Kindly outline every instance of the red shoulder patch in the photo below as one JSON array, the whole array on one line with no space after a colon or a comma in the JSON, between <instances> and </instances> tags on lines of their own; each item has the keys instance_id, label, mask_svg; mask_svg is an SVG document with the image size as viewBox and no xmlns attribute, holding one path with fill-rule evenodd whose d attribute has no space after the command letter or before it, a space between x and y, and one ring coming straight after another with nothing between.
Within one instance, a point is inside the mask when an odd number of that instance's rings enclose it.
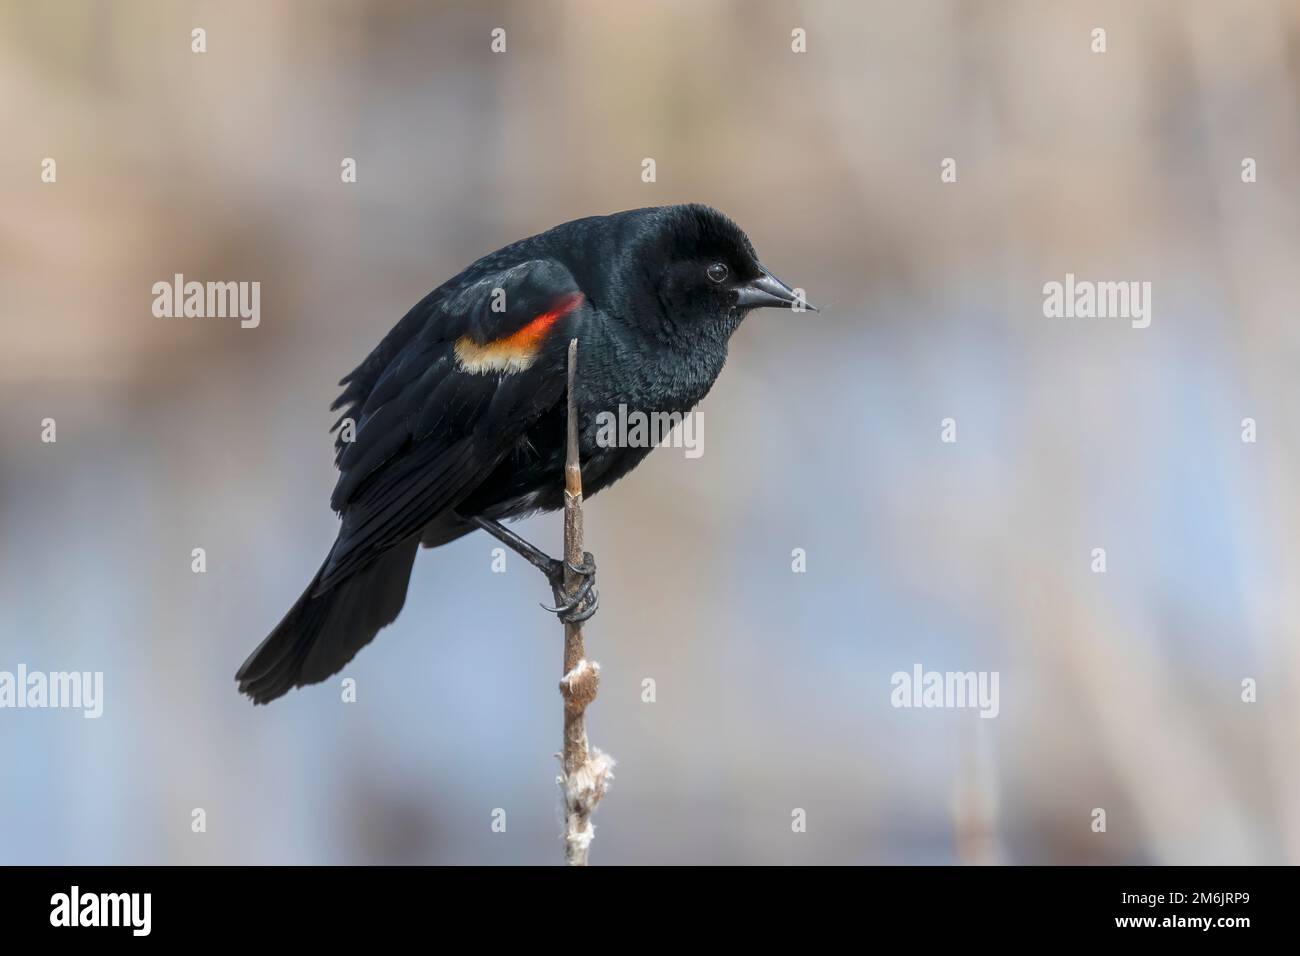
<instances>
[{"instance_id":1,"label":"red shoulder patch","mask_svg":"<svg viewBox=\"0 0 1300 956\"><path fill-rule=\"evenodd\" d=\"M476 343L468 336L462 336L455 344L456 359L463 370L475 373L523 371L533 363L548 332L560 319L577 309L585 299L584 293L574 292L564 297L552 308L540 314L516 331L501 338L482 344Z\"/></svg>"}]
</instances>

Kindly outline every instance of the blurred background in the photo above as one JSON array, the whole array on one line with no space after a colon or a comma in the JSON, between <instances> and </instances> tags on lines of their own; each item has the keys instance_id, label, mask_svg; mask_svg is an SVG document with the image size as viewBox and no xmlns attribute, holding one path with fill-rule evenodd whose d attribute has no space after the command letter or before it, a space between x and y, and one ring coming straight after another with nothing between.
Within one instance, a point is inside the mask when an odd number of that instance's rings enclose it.
<instances>
[{"instance_id":1,"label":"blurred background","mask_svg":"<svg viewBox=\"0 0 1300 956\"><path fill-rule=\"evenodd\" d=\"M513 554L499 575L485 534L419 555L404 613L347 667L358 701L343 704L337 679L256 709L236 693L233 672L300 593L335 536L330 402L337 382L424 293L487 251L565 220L639 206L702 200L745 227L769 267L825 309L820 316L756 312L734 337L730 362L706 403L703 457L661 448L632 477L587 504L587 544L599 558L602 605L586 643L604 671L590 736L619 761L592 853L594 863L1300 863L1300 506L1300 322L1300 4L1293 2L762 3L16 2L0 1L0 669L103 671L105 712L0 710L0 863L559 863L560 636L542 579ZM1152 282L1152 321L1044 318L1042 286L1065 277ZM261 323L153 316L151 286L173 277L261 282ZM998 671L1001 711L893 709L890 676L920 663L929 671ZM523 535L558 553L560 520L531 519ZM57 420L57 443L41 442L42 419ZM942 419L956 420L957 442L940 442ZM206 30L207 53L191 53L193 28ZM357 182L340 181L343 158L356 159ZM1258 182L1242 183L1243 158L1256 160Z\"/></svg>"}]
</instances>

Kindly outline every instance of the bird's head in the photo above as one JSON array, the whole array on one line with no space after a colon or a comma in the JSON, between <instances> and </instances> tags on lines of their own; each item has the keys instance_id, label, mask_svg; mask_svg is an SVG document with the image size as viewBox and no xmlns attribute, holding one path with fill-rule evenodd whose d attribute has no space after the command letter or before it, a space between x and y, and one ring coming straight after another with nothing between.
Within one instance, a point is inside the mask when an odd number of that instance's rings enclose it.
<instances>
[{"instance_id":1,"label":"bird's head","mask_svg":"<svg viewBox=\"0 0 1300 956\"><path fill-rule=\"evenodd\" d=\"M800 293L776 277L762 265L748 237L731 219L709 206L690 204L645 210L646 216L638 225L638 250L633 260L641 267L640 286L643 297L653 298L656 308L643 311L642 320L666 322L669 332L694 338L697 334L725 340L751 310L764 306L818 312Z\"/></svg>"}]
</instances>

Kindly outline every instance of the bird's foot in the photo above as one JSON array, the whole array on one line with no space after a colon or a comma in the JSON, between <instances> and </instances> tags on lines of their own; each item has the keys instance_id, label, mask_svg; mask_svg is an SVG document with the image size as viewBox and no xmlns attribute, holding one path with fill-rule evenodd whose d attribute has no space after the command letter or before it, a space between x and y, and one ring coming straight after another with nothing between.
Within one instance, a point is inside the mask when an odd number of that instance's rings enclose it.
<instances>
[{"instance_id":1,"label":"bird's foot","mask_svg":"<svg viewBox=\"0 0 1300 956\"><path fill-rule=\"evenodd\" d=\"M595 614L599 604L599 592L594 588L596 569L594 556L589 552L585 552L581 566L554 559L545 572L557 606L552 608L542 604L543 609L556 614L562 622L575 624L588 620ZM564 581L566 570L580 577L582 581L571 595L567 592Z\"/></svg>"},{"instance_id":2,"label":"bird's foot","mask_svg":"<svg viewBox=\"0 0 1300 956\"><path fill-rule=\"evenodd\" d=\"M552 558L498 522L481 516L472 516L466 520L486 531L514 550L545 575L551 587L557 607L541 607L557 615L564 623L579 623L593 616L598 607L599 597L594 588L596 567L593 555L589 552L584 552L582 565L574 565ZM582 579L571 596L565 585L566 570Z\"/></svg>"}]
</instances>

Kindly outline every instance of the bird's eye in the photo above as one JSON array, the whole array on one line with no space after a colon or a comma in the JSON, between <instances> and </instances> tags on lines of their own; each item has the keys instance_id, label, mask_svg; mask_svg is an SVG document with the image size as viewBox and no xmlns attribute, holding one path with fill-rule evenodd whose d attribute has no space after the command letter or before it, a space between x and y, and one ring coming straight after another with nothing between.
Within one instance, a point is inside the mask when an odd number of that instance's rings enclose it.
<instances>
[{"instance_id":1,"label":"bird's eye","mask_svg":"<svg viewBox=\"0 0 1300 956\"><path fill-rule=\"evenodd\" d=\"M709 279L716 283L721 283L726 279L729 273L728 267L724 263L716 262L707 267L706 273Z\"/></svg>"}]
</instances>

